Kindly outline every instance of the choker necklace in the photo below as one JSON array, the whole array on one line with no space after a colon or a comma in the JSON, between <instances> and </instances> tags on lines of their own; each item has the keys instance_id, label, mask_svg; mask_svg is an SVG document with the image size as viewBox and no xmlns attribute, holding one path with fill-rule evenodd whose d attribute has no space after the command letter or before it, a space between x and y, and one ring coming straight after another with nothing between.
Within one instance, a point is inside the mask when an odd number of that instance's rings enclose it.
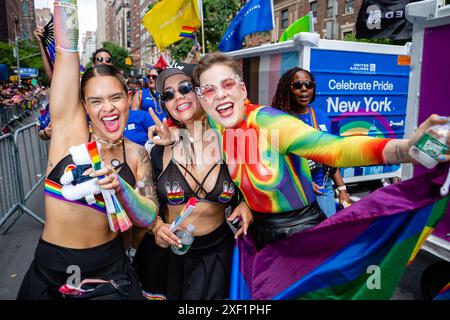
<instances>
[{"instance_id":1,"label":"choker necklace","mask_svg":"<svg viewBox=\"0 0 450 320\"><path fill-rule=\"evenodd\" d=\"M111 146L113 148L115 148L121 145L122 145L123 141L123 137L120 138L117 142L113 143L110 142L102 139L97 136L92 132L91 134L95 141L101 143L101 144Z\"/></svg>"}]
</instances>

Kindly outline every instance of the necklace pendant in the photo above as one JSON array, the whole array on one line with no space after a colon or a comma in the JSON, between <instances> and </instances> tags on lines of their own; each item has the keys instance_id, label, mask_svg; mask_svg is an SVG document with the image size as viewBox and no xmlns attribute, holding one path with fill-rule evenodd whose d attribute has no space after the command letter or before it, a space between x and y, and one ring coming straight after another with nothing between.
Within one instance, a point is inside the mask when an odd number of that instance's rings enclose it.
<instances>
[{"instance_id":1,"label":"necklace pendant","mask_svg":"<svg viewBox=\"0 0 450 320\"><path fill-rule=\"evenodd\" d=\"M115 168L116 168L120 165L120 161L117 159L112 159L111 161L111 165Z\"/></svg>"}]
</instances>

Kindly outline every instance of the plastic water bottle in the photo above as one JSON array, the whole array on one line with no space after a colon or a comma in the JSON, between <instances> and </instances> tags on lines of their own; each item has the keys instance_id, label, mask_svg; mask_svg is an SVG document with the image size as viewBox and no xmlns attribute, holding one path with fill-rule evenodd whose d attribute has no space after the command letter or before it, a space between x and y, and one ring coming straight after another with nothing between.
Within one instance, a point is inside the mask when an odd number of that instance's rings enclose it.
<instances>
[{"instance_id":1,"label":"plastic water bottle","mask_svg":"<svg viewBox=\"0 0 450 320\"><path fill-rule=\"evenodd\" d=\"M436 125L429 128L409 150L409 155L424 166L429 169L435 167L439 162L437 159L439 155L446 153L449 149L446 143L448 135L450 134L450 121L445 124L441 125Z\"/></svg>"},{"instance_id":2,"label":"plastic water bottle","mask_svg":"<svg viewBox=\"0 0 450 320\"><path fill-rule=\"evenodd\" d=\"M193 233L195 229L195 227L191 224L187 225L187 226L185 230L179 230L175 233L177 236L181 241L181 248L171 245L171 249L174 253L178 255L182 255L186 254L190 247L194 239Z\"/></svg>"}]
</instances>

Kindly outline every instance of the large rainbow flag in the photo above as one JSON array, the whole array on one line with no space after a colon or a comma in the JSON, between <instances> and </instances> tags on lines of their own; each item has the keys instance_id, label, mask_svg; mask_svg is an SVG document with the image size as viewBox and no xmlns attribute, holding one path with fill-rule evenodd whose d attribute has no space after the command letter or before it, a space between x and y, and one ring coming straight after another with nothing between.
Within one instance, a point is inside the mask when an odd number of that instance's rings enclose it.
<instances>
[{"instance_id":1,"label":"large rainbow flag","mask_svg":"<svg viewBox=\"0 0 450 320\"><path fill-rule=\"evenodd\" d=\"M251 237L242 237L237 240L234 251L230 295L230 299L387 299L391 298L407 266L414 258L426 238L446 212L450 196L441 198L439 190L444 181L449 169L449 165L442 165L431 172L404 182L380 189L368 195L364 199L345 209L313 228L297 234L287 239L276 241L257 252Z\"/></svg>"}]
</instances>

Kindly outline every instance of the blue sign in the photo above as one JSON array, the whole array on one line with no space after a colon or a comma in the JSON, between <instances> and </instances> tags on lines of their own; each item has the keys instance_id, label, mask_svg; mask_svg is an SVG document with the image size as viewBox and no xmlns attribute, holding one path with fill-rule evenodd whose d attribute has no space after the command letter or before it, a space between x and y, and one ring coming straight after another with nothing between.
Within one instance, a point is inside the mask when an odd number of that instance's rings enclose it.
<instances>
[{"instance_id":1,"label":"blue sign","mask_svg":"<svg viewBox=\"0 0 450 320\"><path fill-rule=\"evenodd\" d=\"M7 65L5 64L0 64L0 80L7 81L8 81L8 72Z\"/></svg>"},{"instance_id":2,"label":"blue sign","mask_svg":"<svg viewBox=\"0 0 450 320\"><path fill-rule=\"evenodd\" d=\"M331 133L342 136L363 135L391 138L403 138L404 134L410 66L401 63L398 55L374 53L366 53L318 49L312 48L311 53L310 71L314 74L316 82L316 98L312 105L328 114L331 122ZM347 177L392 172L398 170L399 165L377 166L348 168L342 170L343 176Z\"/></svg>"},{"instance_id":3,"label":"blue sign","mask_svg":"<svg viewBox=\"0 0 450 320\"><path fill-rule=\"evenodd\" d=\"M38 70L34 68L20 68L20 76L26 78L30 78L37 77L38 75Z\"/></svg>"}]
</instances>

